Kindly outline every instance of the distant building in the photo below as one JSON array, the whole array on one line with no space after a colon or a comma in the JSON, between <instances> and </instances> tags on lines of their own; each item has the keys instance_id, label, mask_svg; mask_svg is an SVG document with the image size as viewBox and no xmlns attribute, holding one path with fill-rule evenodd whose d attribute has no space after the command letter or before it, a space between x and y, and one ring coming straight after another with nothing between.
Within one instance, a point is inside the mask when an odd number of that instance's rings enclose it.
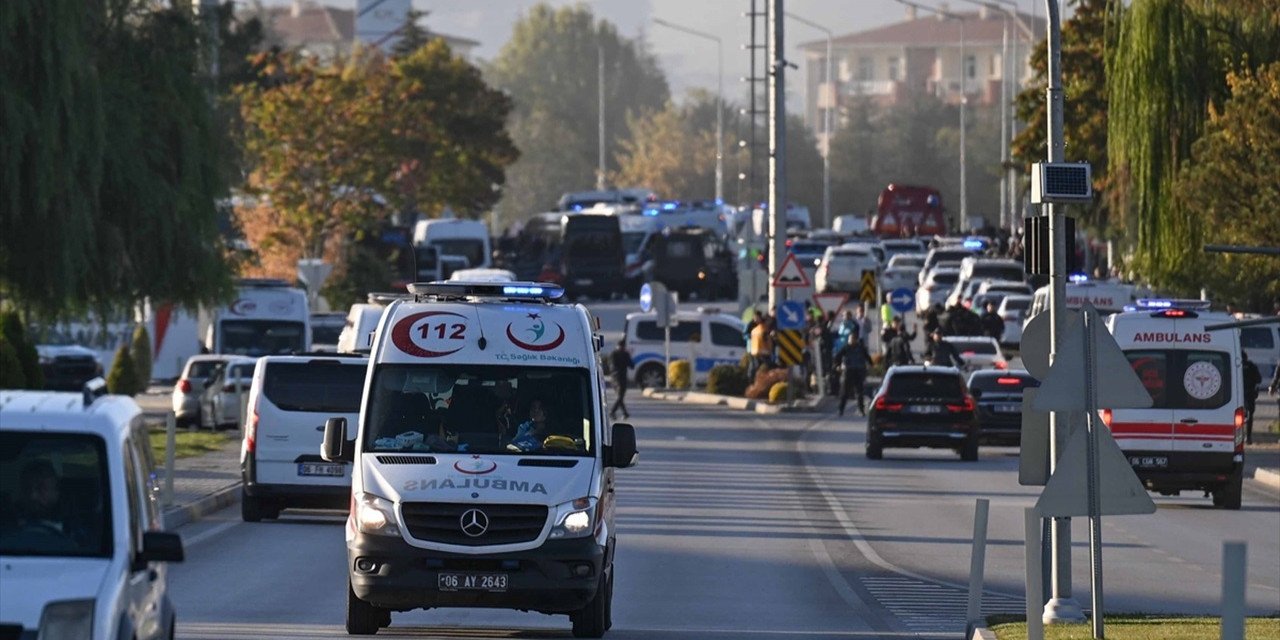
<instances>
[{"instance_id":1,"label":"distant building","mask_svg":"<svg viewBox=\"0 0 1280 640\"><path fill-rule=\"evenodd\" d=\"M290 5L261 7L255 10L262 18L267 30L268 44L286 50L296 50L306 55L324 59L331 59L349 54L356 40L354 9L337 7L320 4L311 0L294 0ZM455 54L469 60L472 52L480 43L475 40L428 31L429 36L443 39ZM356 3L352 0L349 5Z\"/></svg>"},{"instance_id":2,"label":"distant building","mask_svg":"<svg viewBox=\"0 0 1280 640\"><path fill-rule=\"evenodd\" d=\"M909 8L905 20L873 29L835 37L832 41L833 82L826 84L826 39L807 42L798 46L806 55L807 75L804 120L817 136L820 148L824 153L832 133L825 130L826 110L835 108L834 128L839 128L840 107L856 97L868 97L878 104L893 106L920 94L932 94L949 103L958 103L961 98L961 70L967 78L964 85L969 104L991 105L999 102L1002 76L1002 40L1007 21L1011 57L1016 43L1017 91L1032 79L1029 61L1032 48L1016 21L1004 13L984 9L974 12L952 11L964 20L964 56L961 60L961 19L916 14L915 8ZM1024 14L1018 14L1023 26L1040 41L1045 30L1044 20ZM949 10L945 4L940 7L944 12Z\"/></svg>"}]
</instances>

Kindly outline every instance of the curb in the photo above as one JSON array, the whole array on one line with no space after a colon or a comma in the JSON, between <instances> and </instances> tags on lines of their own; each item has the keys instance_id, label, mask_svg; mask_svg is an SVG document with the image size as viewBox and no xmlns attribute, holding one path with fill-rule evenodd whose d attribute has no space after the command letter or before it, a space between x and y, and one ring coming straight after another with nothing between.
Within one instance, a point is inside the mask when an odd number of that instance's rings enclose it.
<instances>
[{"instance_id":1,"label":"curb","mask_svg":"<svg viewBox=\"0 0 1280 640\"><path fill-rule=\"evenodd\" d=\"M992 630L984 626L974 626L972 633L968 640L997 640L997 636Z\"/></svg>"},{"instance_id":2,"label":"curb","mask_svg":"<svg viewBox=\"0 0 1280 640\"><path fill-rule=\"evenodd\" d=\"M815 401L802 401L789 405L771 405L764 402L733 396L727 396L694 391L668 391L652 388L642 389L642 396L660 400L718 406L725 406L736 409L755 412L760 414L803 413L819 411L829 399L819 399Z\"/></svg>"},{"instance_id":3,"label":"curb","mask_svg":"<svg viewBox=\"0 0 1280 640\"><path fill-rule=\"evenodd\" d=\"M164 511L163 518L165 530L172 531L186 524L199 520L204 516L222 509L239 501L241 484L237 482L204 496L193 502L182 505L171 506Z\"/></svg>"},{"instance_id":4,"label":"curb","mask_svg":"<svg viewBox=\"0 0 1280 640\"><path fill-rule=\"evenodd\" d=\"M1260 483L1276 489L1280 489L1280 472L1275 471L1259 467L1255 469L1253 479Z\"/></svg>"}]
</instances>

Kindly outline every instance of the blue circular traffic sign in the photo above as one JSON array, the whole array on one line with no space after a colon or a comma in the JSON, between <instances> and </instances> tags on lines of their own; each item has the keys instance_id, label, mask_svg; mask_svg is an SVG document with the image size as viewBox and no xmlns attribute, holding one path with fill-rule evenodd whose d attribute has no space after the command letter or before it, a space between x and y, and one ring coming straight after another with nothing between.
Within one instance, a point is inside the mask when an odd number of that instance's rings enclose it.
<instances>
[{"instance_id":1,"label":"blue circular traffic sign","mask_svg":"<svg viewBox=\"0 0 1280 640\"><path fill-rule=\"evenodd\" d=\"M652 308L652 288L648 282L642 285L639 295L640 308L642 312L649 312Z\"/></svg>"},{"instance_id":2,"label":"blue circular traffic sign","mask_svg":"<svg viewBox=\"0 0 1280 640\"><path fill-rule=\"evenodd\" d=\"M915 294L909 288L899 288L892 291L890 295L890 303L893 310L899 313L906 313L914 307L915 299Z\"/></svg>"}]
</instances>

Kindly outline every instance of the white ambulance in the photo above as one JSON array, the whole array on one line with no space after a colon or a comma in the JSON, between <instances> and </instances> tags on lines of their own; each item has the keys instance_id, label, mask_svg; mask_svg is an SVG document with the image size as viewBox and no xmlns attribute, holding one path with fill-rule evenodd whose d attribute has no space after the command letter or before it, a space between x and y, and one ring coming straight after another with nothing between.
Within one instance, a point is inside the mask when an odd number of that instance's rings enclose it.
<instances>
[{"instance_id":1,"label":"white ambulance","mask_svg":"<svg viewBox=\"0 0 1280 640\"><path fill-rule=\"evenodd\" d=\"M558 304L563 289L549 284L432 282L409 286L413 298L390 303L376 332L357 426L350 430L344 418L327 420L321 454L326 461L352 461L352 498L346 532L349 582L346 627L350 634L371 634L390 624L392 612L435 607L504 608L569 615L576 637L601 637L610 626L614 568L614 469L632 466L636 458L634 430L630 424L608 423L604 380L597 357L603 344L583 306Z\"/></svg>"},{"instance_id":2,"label":"white ambulance","mask_svg":"<svg viewBox=\"0 0 1280 640\"><path fill-rule=\"evenodd\" d=\"M1241 350L1238 329L1208 330L1208 326L1234 320L1225 313L1208 311L1208 302L1140 299L1134 308L1109 316L1106 324L1152 398L1152 408L1102 410L1102 417L1147 489L1173 496L1184 490L1201 491L1212 494L1214 505L1239 510L1241 503L1245 417L1241 376Z\"/></svg>"},{"instance_id":3,"label":"white ambulance","mask_svg":"<svg viewBox=\"0 0 1280 640\"><path fill-rule=\"evenodd\" d=\"M237 297L231 304L216 310L202 310L200 322L202 326L205 347L210 353L252 356L278 355L310 351L310 313L305 292L279 279L245 279L237 281Z\"/></svg>"}]
</instances>

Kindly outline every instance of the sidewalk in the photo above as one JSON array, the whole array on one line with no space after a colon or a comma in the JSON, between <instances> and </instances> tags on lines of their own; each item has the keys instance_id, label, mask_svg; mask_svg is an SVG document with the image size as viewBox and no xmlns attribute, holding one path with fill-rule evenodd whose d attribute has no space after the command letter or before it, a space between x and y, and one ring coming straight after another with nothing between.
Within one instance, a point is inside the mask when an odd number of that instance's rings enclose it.
<instances>
[{"instance_id":1,"label":"sidewalk","mask_svg":"<svg viewBox=\"0 0 1280 640\"><path fill-rule=\"evenodd\" d=\"M221 449L198 456L176 459L174 467L172 502L164 507L164 525L167 530L173 530L238 502L240 495L241 476L239 458L240 442L237 431L230 431L225 445ZM158 460L160 467L157 472L162 488L162 501L165 486L163 460Z\"/></svg>"}]
</instances>

